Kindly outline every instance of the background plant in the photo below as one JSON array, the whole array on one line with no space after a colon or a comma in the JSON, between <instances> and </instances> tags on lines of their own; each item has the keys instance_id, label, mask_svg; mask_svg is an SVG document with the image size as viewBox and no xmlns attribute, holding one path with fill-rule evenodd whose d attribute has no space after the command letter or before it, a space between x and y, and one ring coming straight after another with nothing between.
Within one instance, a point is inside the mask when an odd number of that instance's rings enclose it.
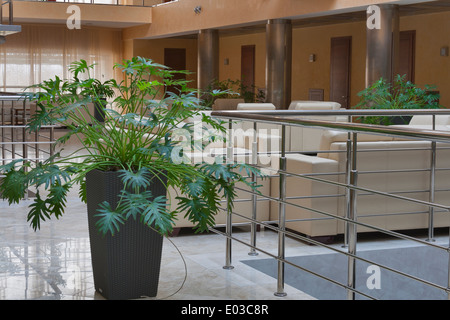
<instances>
[{"instance_id":1,"label":"background plant","mask_svg":"<svg viewBox=\"0 0 450 320\"><path fill-rule=\"evenodd\" d=\"M204 101L204 105L207 109L211 109L213 104L215 100L219 98L228 99L243 99L245 103L265 102L265 95L264 91L260 90L254 85L250 86L245 85L243 81L238 79L234 80L230 79L226 79L221 81L217 80L212 81L205 90L203 99Z\"/></svg>"},{"instance_id":2,"label":"background plant","mask_svg":"<svg viewBox=\"0 0 450 320\"><path fill-rule=\"evenodd\" d=\"M72 80L62 80L58 76L31 87L38 92L28 94L28 98L37 103L37 110L27 127L29 131L34 131L45 125L61 124L67 127L67 133L57 140L57 148L62 148L71 137L81 142L82 148L64 157L59 149L51 159L34 163L17 159L0 167L6 177L0 183L1 196L11 203L18 203L24 196L28 188L36 187L37 193L30 207L28 219L34 229L38 229L41 222L53 216L57 218L63 215L69 190L78 184L80 198L86 202L86 174L93 170L118 171L124 184L117 207L104 201L98 211L98 227L101 232L114 234L127 219L137 219L164 234L171 232L177 215L183 212L187 218L195 224L198 231L204 231L214 224L214 216L219 212L222 199L226 198L231 206L236 195L234 185L240 181L255 189L258 188L245 179L251 172L260 173L255 169L244 164L219 162L212 163L181 163L172 161L173 152L184 152L176 146L179 142L173 139L173 131L181 128L193 134L193 123L185 120L200 116L204 125L223 133L225 129L220 123L201 112L202 101L198 99L196 91L189 89L187 80L176 80L174 75L183 71L176 71L139 56L113 66L123 71L123 80L119 82L113 79L102 82L91 77L92 66L81 60L70 65ZM168 199L164 196L154 197L146 188L154 179L160 179L169 187L177 188L178 193L175 199ZM101 101L106 95L112 98L106 105L106 122L99 122L89 111L88 104ZM167 87L179 87L179 93L168 92ZM202 150L209 141L200 144L192 143ZM172 200L177 203L175 210L171 210L169 205Z\"/></svg>"},{"instance_id":3,"label":"background plant","mask_svg":"<svg viewBox=\"0 0 450 320\"><path fill-rule=\"evenodd\" d=\"M405 76L397 75L391 83L382 78L370 86L358 93L361 101L353 108L368 109L434 109L443 107L439 103L439 95L435 90L436 86L425 85L424 89L418 87L410 81L407 81ZM372 116L368 117L363 117L359 118L363 123L389 125L393 124L393 118L386 116Z\"/></svg>"}]
</instances>

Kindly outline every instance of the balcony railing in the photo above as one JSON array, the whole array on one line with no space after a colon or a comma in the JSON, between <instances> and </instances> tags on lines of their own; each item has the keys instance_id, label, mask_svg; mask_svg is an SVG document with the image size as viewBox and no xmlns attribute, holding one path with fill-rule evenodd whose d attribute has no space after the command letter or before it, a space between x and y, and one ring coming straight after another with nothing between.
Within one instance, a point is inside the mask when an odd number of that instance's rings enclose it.
<instances>
[{"instance_id":1,"label":"balcony railing","mask_svg":"<svg viewBox=\"0 0 450 320\"><path fill-rule=\"evenodd\" d=\"M38 131L32 133L28 132L26 126L33 111L34 105L27 101L23 96L14 94L6 95L4 94L0 96L0 148L1 152L0 163L3 165L13 160L20 159L31 162L42 161L53 155L54 150L53 146L55 142L54 126L44 126Z\"/></svg>"},{"instance_id":2,"label":"balcony railing","mask_svg":"<svg viewBox=\"0 0 450 320\"><path fill-rule=\"evenodd\" d=\"M260 252L277 260L277 282L275 295L283 296L285 283L285 265L328 281L330 286L336 285L347 290L347 299L374 299L373 296L357 289L355 277L355 267L358 260L376 266L410 280L439 290L450 299L450 243L434 243L435 215L439 212L444 214L448 222L444 229L448 229L450 222L450 206L448 202L438 202L435 198L435 193L450 194L450 181L439 190L435 186L436 177L450 171L449 167L438 167L439 159L439 150L450 149L450 131L436 131L436 116L450 114L450 110L326 110L316 111L276 110L274 111L213 111L211 116L229 121L229 130L243 121L253 123L253 140L245 157L239 157L240 161L247 159L253 166L270 171L269 177L278 182L278 196L252 193L244 200L252 203L251 217L247 214L227 208L229 213L225 231L215 228L210 230L226 237L226 248L224 269L232 269L232 241L249 246L251 253ZM444 284L439 284L378 262L362 257L357 251L359 235L358 228L363 228L416 244L441 250L447 257L445 265L436 266L437 261L429 261L434 267L448 270ZM335 150L313 150L317 154L321 152L345 154L345 170L341 172L296 172L287 167L289 154L301 154L305 157L311 157L311 152L288 150L287 130L294 128L314 128L324 130L335 130L347 133L347 141L343 143L345 149ZM416 169L408 166L408 158L406 155L404 168L388 170L384 168L376 170L376 159L379 152L409 152L414 149L399 149L359 148L359 139L367 134L388 137L400 142L407 140L426 142L425 155L429 154L429 167ZM317 270L295 264L286 256L285 241L286 236L323 248L327 251L345 256L348 262L347 267L340 270L348 280L342 283L322 274ZM309 197L296 197L288 196L286 179L295 179L319 184L337 186L343 193L322 195L323 199L335 196L345 200L345 214L341 215L296 203L296 199ZM406 179L405 184L414 183L414 175L419 171L425 171L428 178L420 183L430 183L426 190L397 190L393 191L379 190L360 185L357 180L365 175L381 175L400 174ZM304 234L290 230L288 224L292 222L301 223L313 223L319 221L335 220L345 225L342 246L331 245ZM433 119L432 124L428 129L411 128L400 126L376 126L353 122L353 117L407 115L427 115ZM429 209L418 212L398 212L393 214L385 211L372 212L370 216L358 216L359 210L365 210L358 204L361 199L375 195L386 200L393 199L403 201L407 209L410 203L421 205ZM389 217L399 219L407 224L409 219L421 214L428 223L428 235L426 239L390 228L381 227L372 223L370 218ZM256 131L264 125L278 125L281 138L280 149L270 152L261 152ZM257 243L257 226L268 228L278 233L277 254L273 253L273 248L264 248ZM246 242L232 233L233 217L244 219L252 226L250 240ZM257 206L269 204L275 202L278 209L277 218L267 221L257 220ZM374 170L367 171L361 170L357 159L362 152L373 154ZM275 167L261 166L257 159L260 155L276 156L278 163ZM318 117L331 115L348 117L349 122L341 122L306 119L311 116ZM228 139L227 160L232 161L236 155L232 141ZM300 216L287 219L286 210L289 206L298 210ZM300 215L300 211L313 213L315 218L306 218ZM409 193L423 193L426 199L410 196ZM344 179L329 179L330 176L340 176ZM322 196L311 194L310 198ZM257 181L258 177L252 176L253 181ZM426 262L427 256L420 257ZM369 218L363 222L361 218Z\"/></svg>"}]
</instances>

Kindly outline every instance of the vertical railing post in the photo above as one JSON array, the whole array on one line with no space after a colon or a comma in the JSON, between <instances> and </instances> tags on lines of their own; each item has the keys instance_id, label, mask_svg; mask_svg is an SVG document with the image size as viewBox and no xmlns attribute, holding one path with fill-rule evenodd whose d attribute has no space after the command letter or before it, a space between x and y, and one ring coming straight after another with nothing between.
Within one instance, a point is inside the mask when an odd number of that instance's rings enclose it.
<instances>
[{"instance_id":1,"label":"vertical railing post","mask_svg":"<svg viewBox=\"0 0 450 320\"><path fill-rule=\"evenodd\" d=\"M253 221L251 223L251 248L248 254L251 256L255 256L259 254L256 251L256 231L257 225L255 221L257 217L257 197L255 192L253 192L251 197L252 201L252 217ZM251 164L253 165L257 165L258 159L258 153L257 130L257 123L255 120L253 123L253 136L252 149L251 147L252 152L251 157L252 155ZM252 172L252 182L255 186L257 181L257 176L255 172Z\"/></svg>"},{"instance_id":2,"label":"vertical railing post","mask_svg":"<svg viewBox=\"0 0 450 320\"><path fill-rule=\"evenodd\" d=\"M351 165L352 145L351 135L350 131L347 135L346 150L346 163L345 180L346 186L350 184ZM346 207L346 214L345 218L349 219L350 205L350 189L346 187L345 191ZM344 223L344 241L343 248L347 248L348 246L348 240L349 224L346 220Z\"/></svg>"},{"instance_id":3,"label":"vertical railing post","mask_svg":"<svg viewBox=\"0 0 450 320\"><path fill-rule=\"evenodd\" d=\"M348 282L347 297L350 301L355 299L355 273L356 269L355 267L356 263L354 255L356 255L357 231L357 227L355 223L357 217L357 213L356 208L357 202L356 200L357 192L354 188L350 188L350 199L348 216L350 221L348 227L348 254L349 252L348 261ZM357 133L352 133L352 153L351 162L350 183L350 187L355 187L357 183Z\"/></svg>"},{"instance_id":4,"label":"vertical railing post","mask_svg":"<svg viewBox=\"0 0 450 320\"><path fill-rule=\"evenodd\" d=\"M51 145L50 152L50 157L52 157L54 156L56 144L54 143L55 139L55 130L54 126L51 126L50 129L50 147ZM39 131L37 133L39 136Z\"/></svg>"},{"instance_id":5,"label":"vertical railing post","mask_svg":"<svg viewBox=\"0 0 450 320\"><path fill-rule=\"evenodd\" d=\"M430 185L429 198L429 202L433 203L435 200L435 183L436 161L436 141L431 141L431 148L430 171ZM428 237L427 241L434 241L434 207L430 206L428 216ZM436 117L433 113L432 118L432 130L435 130L435 123Z\"/></svg>"},{"instance_id":6,"label":"vertical railing post","mask_svg":"<svg viewBox=\"0 0 450 320\"><path fill-rule=\"evenodd\" d=\"M2 110L1 113L2 119L1 126L2 146L2 152L3 166L6 162L6 157L5 140L5 127L4 129L5 121L5 116L4 105L4 101L1 101L1 106Z\"/></svg>"},{"instance_id":7,"label":"vertical railing post","mask_svg":"<svg viewBox=\"0 0 450 320\"><path fill-rule=\"evenodd\" d=\"M285 125L282 125L282 131L281 152L280 163L279 186L279 222L278 229L279 227L278 236L278 267L277 286L277 290L274 294L279 297L282 297L287 295L284 291L285 263L284 265L285 253L285 219L286 221L285 212L286 188L286 157L285 152L286 134Z\"/></svg>"},{"instance_id":8,"label":"vertical railing post","mask_svg":"<svg viewBox=\"0 0 450 320\"><path fill-rule=\"evenodd\" d=\"M449 245L447 249L448 257L448 266L447 264L448 269L448 273L447 278L448 276L447 283L447 299L450 300L450 233L449 235ZM445 213L450 214L450 212L448 211Z\"/></svg>"},{"instance_id":9,"label":"vertical railing post","mask_svg":"<svg viewBox=\"0 0 450 320\"><path fill-rule=\"evenodd\" d=\"M229 270L234 268L231 263L232 263L232 238L231 240L232 232L232 214L231 209L229 204L229 200L227 197L227 208L226 231L226 259L225 264L222 268ZM233 157L232 134L232 121L233 120L229 119L229 126L227 146L227 150L226 159L227 165L233 161Z\"/></svg>"},{"instance_id":10,"label":"vertical railing post","mask_svg":"<svg viewBox=\"0 0 450 320\"><path fill-rule=\"evenodd\" d=\"M13 1L11 0L9 0L9 25L13 25Z\"/></svg>"}]
</instances>

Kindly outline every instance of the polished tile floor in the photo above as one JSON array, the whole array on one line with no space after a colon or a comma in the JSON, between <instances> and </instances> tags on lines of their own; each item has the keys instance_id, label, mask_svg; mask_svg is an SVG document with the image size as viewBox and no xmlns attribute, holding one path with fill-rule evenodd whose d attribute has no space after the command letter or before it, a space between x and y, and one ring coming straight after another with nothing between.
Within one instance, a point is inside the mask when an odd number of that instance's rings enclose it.
<instances>
[{"instance_id":1,"label":"polished tile floor","mask_svg":"<svg viewBox=\"0 0 450 320\"><path fill-rule=\"evenodd\" d=\"M87 221L86 207L73 191L68 201L66 214L58 220L50 220L43 223L40 230L34 231L26 222L28 200L12 205L0 200L0 300L103 300L102 296L95 292L93 281ZM274 293L277 287L277 280L242 263L243 260L268 258L264 253L254 256L249 255L249 247L241 243L233 241L232 270L222 269L225 262L225 237L215 233L195 234L183 229L179 236L164 239L162 265L158 295L150 299L167 300L255 300L312 300L313 298L289 285L285 285L286 297L276 297ZM391 239L375 235L362 239L358 245L358 250L411 246L411 241ZM286 257L330 252L326 248L308 245L296 239L286 237ZM277 233L266 228L258 232L257 246L272 254L277 255ZM233 229L233 235L246 243L250 242L249 228L244 226ZM438 235L437 240L448 246L448 232ZM342 250L342 243L336 242L332 246ZM426 234L420 233L419 237L425 238Z\"/></svg>"},{"instance_id":2,"label":"polished tile floor","mask_svg":"<svg viewBox=\"0 0 450 320\"><path fill-rule=\"evenodd\" d=\"M94 289L87 227L86 206L73 196L68 203L68 212L59 220L50 220L43 223L39 231L33 231L26 222L27 206L30 200L10 206L4 201L0 202L0 300L44 299L61 300L70 300L103 299ZM222 268L225 262L225 238L215 233L194 234L184 229L179 236L165 239L159 290L157 299L202 300L218 299L259 300L275 299L280 300L308 300L314 298L288 285L284 285L287 296L282 298L274 296L277 285L276 280L240 262L244 260L268 258L262 253L255 257L248 255L249 247L233 240L232 270L226 270ZM310 246L298 240L286 237L286 257L292 256L324 253L330 250L317 246ZM358 250L407 246L411 245L410 241L386 239L375 235L361 241L358 246ZM276 255L277 249L277 233L266 228L258 232L257 245L266 251ZM250 243L249 227L240 227L233 230L233 235L246 243ZM448 244L448 235L439 235L439 241ZM334 243L333 247L340 248L341 243Z\"/></svg>"},{"instance_id":3,"label":"polished tile floor","mask_svg":"<svg viewBox=\"0 0 450 320\"><path fill-rule=\"evenodd\" d=\"M59 220L43 222L40 230L34 232L26 221L26 211L29 201L24 201L20 204L9 206L4 202L0 203L1 212L0 219L0 299L65 299L74 300L103 298L94 290L85 204L73 197L68 204L68 212ZM163 257L159 291L157 299L277 299L273 294L276 289L276 280L252 269L239 261L243 259L250 259L248 247L237 243L233 243L233 270L223 270L225 241L222 236L213 233L196 235L183 230L178 237L166 238L163 247ZM259 244L276 253L276 236L274 232L266 230L259 233ZM286 287L288 295L285 299L311 299L305 294L292 288ZM313 249L288 238L287 245L294 250L304 247L307 251ZM248 230L244 228L235 232L236 237L249 241Z\"/></svg>"}]
</instances>

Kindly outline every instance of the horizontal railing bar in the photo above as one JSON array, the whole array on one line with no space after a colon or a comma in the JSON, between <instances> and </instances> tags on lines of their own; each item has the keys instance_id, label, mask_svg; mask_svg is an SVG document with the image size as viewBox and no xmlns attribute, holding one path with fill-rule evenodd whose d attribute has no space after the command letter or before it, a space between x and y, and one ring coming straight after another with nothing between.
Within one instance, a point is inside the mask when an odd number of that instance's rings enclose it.
<instances>
[{"instance_id":1,"label":"horizontal railing bar","mask_svg":"<svg viewBox=\"0 0 450 320\"><path fill-rule=\"evenodd\" d=\"M428 130L424 129L399 127L389 126L373 125L349 122L340 122L320 120L293 119L280 117L280 114L275 112L276 116L266 115L271 113L260 111L242 112L234 113L233 115L234 110L230 111L214 111L210 114L215 117L220 117L251 121L264 122L274 124L307 127L312 126L310 127L330 128L338 130L343 130L347 132L372 133L373 134L390 135L408 137L421 140L429 140L446 142L450 142L450 132L435 130ZM446 110L446 114L450 114L450 110ZM366 111L373 111L371 110L363 110ZM424 113L429 115L431 113ZM283 110L279 110L281 113Z\"/></svg>"},{"instance_id":2,"label":"horizontal railing bar","mask_svg":"<svg viewBox=\"0 0 450 320\"><path fill-rule=\"evenodd\" d=\"M271 257L277 260L288 264L294 267L302 270L318 277L325 280L333 283L343 288L352 290L354 292L373 300L374 298L366 294L339 282L335 280L322 275L318 273L302 267L295 264L288 260L278 257L271 253L260 248L256 247L237 238L229 235L218 230L214 228L210 227L209 230L217 234L221 235L254 249Z\"/></svg>"},{"instance_id":3,"label":"horizontal railing bar","mask_svg":"<svg viewBox=\"0 0 450 320\"><path fill-rule=\"evenodd\" d=\"M362 116L401 115L450 115L450 109L344 109L334 110L328 109L324 110L291 110L278 109L274 110L213 110L211 114L212 116L223 117L231 117L239 119L243 114L246 119L248 119L247 114L254 115L263 115L267 116L271 115L280 116L327 116L331 115Z\"/></svg>"},{"instance_id":4,"label":"horizontal railing bar","mask_svg":"<svg viewBox=\"0 0 450 320\"><path fill-rule=\"evenodd\" d=\"M285 171L277 169L277 172L282 173L288 176L298 177L312 180L323 183L335 185L341 187L372 193L398 199L417 203L425 205L432 207L439 208L450 211L450 206L425 201L412 198L409 198L397 195L368 188L365 188L352 185L335 181L332 181L313 177L308 174L299 174ZM253 166L258 167L257 164Z\"/></svg>"},{"instance_id":5,"label":"horizontal railing bar","mask_svg":"<svg viewBox=\"0 0 450 320\"><path fill-rule=\"evenodd\" d=\"M16 141L4 142L0 142L0 145L25 145L27 144L31 146L28 147L32 147L31 145L42 144L55 144L55 142L53 141L38 141L26 140L28 141L20 142Z\"/></svg>"},{"instance_id":6,"label":"horizontal railing bar","mask_svg":"<svg viewBox=\"0 0 450 320\"><path fill-rule=\"evenodd\" d=\"M315 242L320 244L321 246L345 255L373 265L376 265L384 269L428 285L444 291L448 291L448 288L420 278L411 275L403 272L381 264L361 257L351 253L340 250L319 242L311 239L286 230L275 227L269 224L259 222L258 220L247 217L242 215L235 212L231 213L249 221L263 225L276 231L285 233L285 234L295 238L301 238L309 242ZM448 248L434 244L434 245L428 242L424 242L425 245L431 246L448 252ZM300 268L305 271L310 272L314 274L315 273L311 271L303 268L291 262L287 261L290 265ZM255 246L254 249L261 250ZM239 242L246 244L245 242L241 241ZM278 261L279 257L275 257ZM350 289L353 290L353 288Z\"/></svg>"},{"instance_id":7,"label":"horizontal railing bar","mask_svg":"<svg viewBox=\"0 0 450 320\"><path fill-rule=\"evenodd\" d=\"M27 125L0 125L0 129L24 129L30 127ZM61 127L58 125L44 125L40 127L39 130L44 129L48 129Z\"/></svg>"},{"instance_id":8,"label":"horizontal railing bar","mask_svg":"<svg viewBox=\"0 0 450 320\"><path fill-rule=\"evenodd\" d=\"M385 196L407 201L413 202L429 206L444 209L450 212L450 206L430 202L401 196L368 188L360 187L354 185L337 182L323 179L315 178L307 175L291 173L280 170L279 172L283 173L289 176L301 177L319 182L337 185L338 186L365 192L372 193Z\"/></svg>"},{"instance_id":9,"label":"horizontal railing bar","mask_svg":"<svg viewBox=\"0 0 450 320\"><path fill-rule=\"evenodd\" d=\"M424 244L432 246L436 246L432 243L429 243L425 241L412 237L393 231L381 228L358 221L352 220L348 218L340 216L323 211L304 206L285 201L279 199L274 197L265 195L265 197L270 200L275 202L282 203L302 209L309 211L339 220L350 223L358 225L384 233L391 236L413 241ZM441 248L439 245L435 247Z\"/></svg>"}]
</instances>

